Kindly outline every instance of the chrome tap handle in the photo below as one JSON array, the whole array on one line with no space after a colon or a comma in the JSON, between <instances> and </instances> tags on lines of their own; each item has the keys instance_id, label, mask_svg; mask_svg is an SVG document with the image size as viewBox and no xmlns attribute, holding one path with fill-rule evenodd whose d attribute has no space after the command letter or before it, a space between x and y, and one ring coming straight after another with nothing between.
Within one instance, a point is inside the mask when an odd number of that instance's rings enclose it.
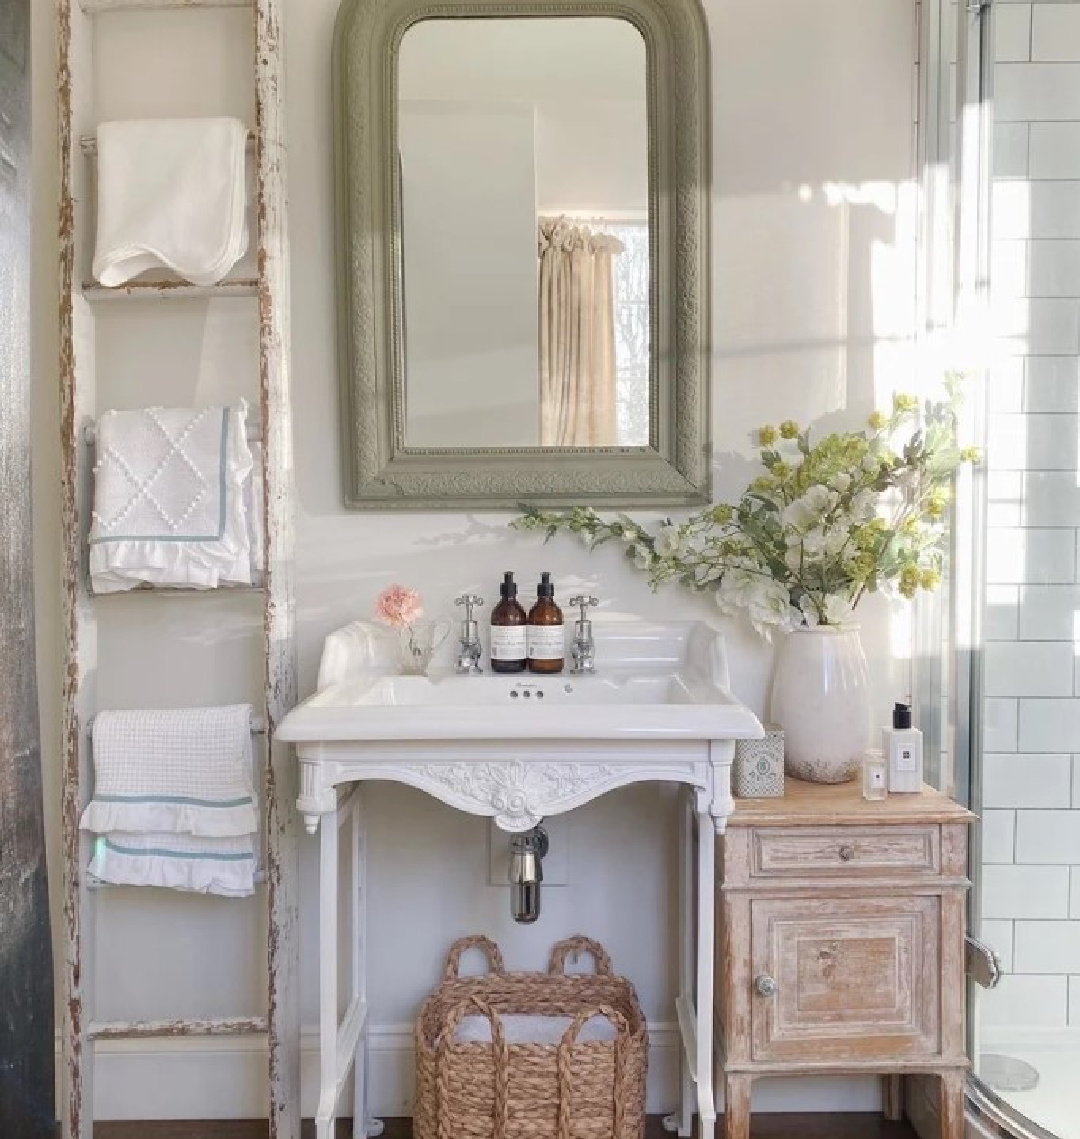
<instances>
[{"instance_id":1,"label":"chrome tap handle","mask_svg":"<svg viewBox=\"0 0 1080 1139\"><path fill-rule=\"evenodd\" d=\"M599 599L595 597L586 595L580 595L570 599L569 605L579 607L580 611L580 622L583 626L588 620L588 609L599 605Z\"/></svg>"},{"instance_id":2,"label":"chrome tap handle","mask_svg":"<svg viewBox=\"0 0 1080 1139\"><path fill-rule=\"evenodd\" d=\"M466 611L464 621L469 622L474 620L473 610L484 605L484 601L481 596L467 593L455 599L455 605L460 606L464 606Z\"/></svg>"}]
</instances>

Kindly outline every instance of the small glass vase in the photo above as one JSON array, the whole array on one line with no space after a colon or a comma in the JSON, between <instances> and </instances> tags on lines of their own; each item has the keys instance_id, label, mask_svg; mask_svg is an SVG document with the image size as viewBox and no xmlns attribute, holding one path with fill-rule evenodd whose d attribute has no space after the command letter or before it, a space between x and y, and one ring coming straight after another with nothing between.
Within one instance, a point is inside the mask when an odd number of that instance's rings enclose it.
<instances>
[{"instance_id":1,"label":"small glass vase","mask_svg":"<svg viewBox=\"0 0 1080 1139\"><path fill-rule=\"evenodd\" d=\"M398 651L400 671L403 676L421 676L426 675L435 653L450 633L451 624L448 620L434 621L421 620L398 629Z\"/></svg>"}]
</instances>

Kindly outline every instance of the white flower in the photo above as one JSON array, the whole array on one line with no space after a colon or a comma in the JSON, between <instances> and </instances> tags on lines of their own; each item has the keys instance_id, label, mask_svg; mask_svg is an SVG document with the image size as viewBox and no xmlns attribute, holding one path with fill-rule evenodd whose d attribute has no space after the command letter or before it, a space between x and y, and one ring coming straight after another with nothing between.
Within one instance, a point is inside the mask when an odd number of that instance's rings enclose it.
<instances>
[{"instance_id":1,"label":"white flower","mask_svg":"<svg viewBox=\"0 0 1080 1139\"><path fill-rule=\"evenodd\" d=\"M647 570L651 568L652 562L652 554L648 547L641 544L633 546L631 551L634 564L639 570Z\"/></svg>"},{"instance_id":2,"label":"white flower","mask_svg":"<svg viewBox=\"0 0 1080 1139\"><path fill-rule=\"evenodd\" d=\"M790 601L786 587L762 574L740 569L731 569L724 575L716 595L717 606L727 615L738 609L745 609L756 631L767 638L771 628L789 629L791 625Z\"/></svg>"},{"instance_id":3,"label":"white flower","mask_svg":"<svg viewBox=\"0 0 1080 1139\"><path fill-rule=\"evenodd\" d=\"M863 470L868 473L876 473L880 466L880 459L876 456L872 454L868 454L862 461L861 466Z\"/></svg>"},{"instance_id":4,"label":"white flower","mask_svg":"<svg viewBox=\"0 0 1080 1139\"><path fill-rule=\"evenodd\" d=\"M834 478L831 485L837 491L841 493L845 492L851 485L852 481L852 477L848 474L844 472L840 472Z\"/></svg>"},{"instance_id":5,"label":"white flower","mask_svg":"<svg viewBox=\"0 0 1080 1139\"><path fill-rule=\"evenodd\" d=\"M819 617L817 611L809 597L805 596L800 600L799 607L806 626L813 628L819 624Z\"/></svg>"},{"instance_id":6,"label":"white flower","mask_svg":"<svg viewBox=\"0 0 1080 1139\"><path fill-rule=\"evenodd\" d=\"M818 484L811 487L800 497L784 508L781 517L784 526L804 531L814 526L829 508L832 496L827 487Z\"/></svg>"},{"instance_id":7,"label":"white flower","mask_svg":"<svg viewBox=\"0 0 1080 1139\"><path fill-rule=\"evenodd\" d=\"M679 557L684 551L684 544L679 533L679 528L674 525L664 525L660 529L656 539L656 552L662 557Z\"/></svg>"},{"instance_id":8,"label":"white flower","mask_svg":"<svg viewBox=\"0 0 1080 1139\"><path fill-rule=\"evenodd\" d=\"M802 558L802 551L797 543L788 547L784 557L785 564L791 571L796 572L800 569Z\"/></svg>"},{"instance_id":9,"label":"white flower","mask_svg":"<svg viewBox=\"0 0 1080 1139\"><path fill-rule=\"evenodd\" d=\"M849 621L853 612L853 607L849 599L841 595L829 595L824 602L824 622L831 626L843 625Z\"/></svg>"},{"instance_id":10,"label":"white flower","mask_svg":"<svg viewBox=\"0 0 1080 1139\"><path fill-rule=\"evenodd\" d=\"M863 525L872 520L876 513L877 500L874 492L869 489L864 489L856 494L852 499L849 510L852 521L855 525Z\"/></svg>"}]
</instances>

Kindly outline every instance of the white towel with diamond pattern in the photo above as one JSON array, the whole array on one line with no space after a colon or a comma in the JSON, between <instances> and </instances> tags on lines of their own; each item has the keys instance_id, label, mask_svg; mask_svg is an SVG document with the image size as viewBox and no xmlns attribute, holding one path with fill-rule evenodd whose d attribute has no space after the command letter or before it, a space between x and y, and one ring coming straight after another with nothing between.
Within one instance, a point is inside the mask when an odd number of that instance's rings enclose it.
<instances>
[{"instance_id":1,"label":"white towel with diamond pattern","mask_svg":"<svg viewBox=\"0 0 1080 1139\"><path fill-rule=\"evenodd\" d=\"M177 834L129 834L119 832L97 837L88 873L96 881L116 885L161 887L231 897L246 897L253 894L256 862L255 843L252 836L213 839Z\"/></svg>"},{"instance_id":2,"label":"white towel with diamond pattern","mask_svg":"<svg viewBox=\"0 0 1080 1139\"><path fill-rule=\"evenodd\" d=\"M245 163L246 127L236 118L193 118L107 122L98 126L98 216L93 274L104 286L115 287L146 271L165 268L196 284L208 287L222 280L245 252L249 239L246 216Z\"/></svg>"},{"instance_id":3,"label":"white towel with diamond pattern","mask_svg":"<svg viewBox=\"0 0 1080 1139\"><path fill-rule=\"evenodd\" d=\"M252 537L245 502L245 481L252 477L253 458L246 436L247 404L243 401L234 408L177 409L156 407L107 413L97 422L94 494L89 560L92 587L96 593L118 592L145 584L207 590L223 584L250 584L252 580Z\"/></svg>"},{"instance_id":4,"label":"white towel with diamond pattern","mask_svg":"<svg viewBox=\"0 0 1080 1139\"><path fill-rule=\"evenodd\" d=\"M232 706L162 710L101 711L93 720L91 749L94 779L93 798L82 815L81 828L97 833L186 834L204 837L236 837L257 833L258 823L252 768L251 705L241 704Z\"/></svg>"}]
</instances>

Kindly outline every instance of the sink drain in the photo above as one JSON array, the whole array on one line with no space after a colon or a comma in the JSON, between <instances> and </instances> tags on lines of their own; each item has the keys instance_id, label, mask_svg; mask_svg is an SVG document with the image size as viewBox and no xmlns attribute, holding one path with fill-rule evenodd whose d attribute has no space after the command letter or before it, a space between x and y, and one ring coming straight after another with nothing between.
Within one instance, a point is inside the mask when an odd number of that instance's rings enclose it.
<instances>
[{"instance_id":1,"label":"sink drain","mask_svg":"<svg viewBox=\"0 0 1080 1139\"><path fill-rule=\"evenodd\" d=\"M1020 1059L1000 1054L987 1053L981 1056L979 1063L979 1076L994 1090L1005 1093L1031 1091L1039 1084L1039 1073L1034 1066Z\"/></svg>"}]
</instances>

